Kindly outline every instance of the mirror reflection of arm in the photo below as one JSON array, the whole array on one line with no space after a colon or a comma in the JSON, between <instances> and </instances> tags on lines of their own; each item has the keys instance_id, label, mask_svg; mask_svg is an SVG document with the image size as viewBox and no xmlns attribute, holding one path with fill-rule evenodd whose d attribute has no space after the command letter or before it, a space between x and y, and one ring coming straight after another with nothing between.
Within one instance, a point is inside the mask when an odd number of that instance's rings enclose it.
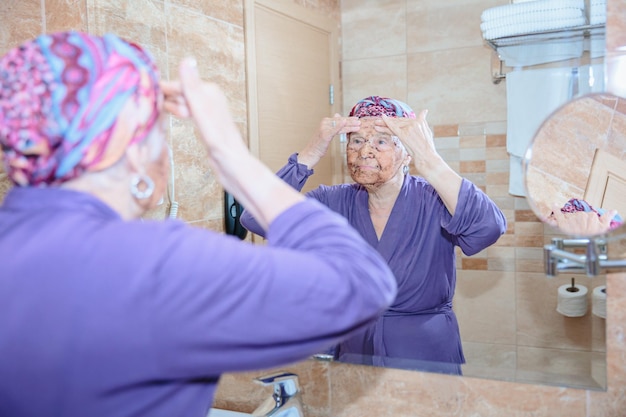
<instances>
[{"instance_id":1,"label":"mirror reflection of arm","mask_svg":"<svg viewBox=\"0 0 626 417\"><path fill-rule=\"evenodd\" d=\"M292 154L289 159L287 164L275 174L281 179L289 184L296 190L301 191L309 177L314 174L313 167L324 157L333 138L339 134L352 132L358 130L360 122L356 117L343 117L338 114L331 118L324 118L320 123L318 130L312 137L305 147L301 152ZM240 219L241 224L249 231L265 238L265 231L256 220L250 211L244 210ZM315 197L310 194L309 197Z\"/></svg>"}]
</instances>

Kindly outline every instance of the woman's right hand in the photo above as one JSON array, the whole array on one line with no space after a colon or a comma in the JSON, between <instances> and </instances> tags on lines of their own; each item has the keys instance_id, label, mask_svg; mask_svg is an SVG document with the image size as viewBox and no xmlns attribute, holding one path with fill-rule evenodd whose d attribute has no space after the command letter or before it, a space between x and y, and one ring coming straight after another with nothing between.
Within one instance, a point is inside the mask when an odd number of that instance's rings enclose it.
<instances>
[{"instance_id":1,"label":"woman's right hand","mask_svg":"<svg viewBox=\"0 0 626 417\"><path fill-rule=\"evenodd\" d=\"M343 117L339 114L335 114L334 117L329 117L323 118L316 133L302 151L298 153L298 162L305 165L311 170L316 165L327 152L333 137L345 133L355 132L359 130L360 126L360 120L355 117Z\"/></svg>"}]
</instances>

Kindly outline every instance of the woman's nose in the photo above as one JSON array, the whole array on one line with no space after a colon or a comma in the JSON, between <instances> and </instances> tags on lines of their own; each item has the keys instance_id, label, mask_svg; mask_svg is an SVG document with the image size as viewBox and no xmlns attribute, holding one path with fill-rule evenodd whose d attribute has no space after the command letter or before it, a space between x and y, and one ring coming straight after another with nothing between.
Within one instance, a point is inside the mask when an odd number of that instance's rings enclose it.
<instances>
[{"instance_id":1,"label":"woman's nose","mask_svg":"<svg viewBox=\"0 0 626 417\"><path fill-rule=\"evenodd\" d=\"M376 149L373 144L370 140L366 141L365 141L363 145L359 151L360 153L360 155L369 155L373 154L375 149Z\"/></svg>"}]
</instances>

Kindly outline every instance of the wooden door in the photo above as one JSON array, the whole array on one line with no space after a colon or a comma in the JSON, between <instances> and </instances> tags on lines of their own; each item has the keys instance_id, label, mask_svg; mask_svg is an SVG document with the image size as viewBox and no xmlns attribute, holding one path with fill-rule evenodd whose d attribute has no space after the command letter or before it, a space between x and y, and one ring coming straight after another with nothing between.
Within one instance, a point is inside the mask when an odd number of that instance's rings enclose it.
<instances>
[{"instance_id":1,"label":"wooden door","mask_svg":"<svg viewBox=\"0 0 626 417\"><path fill-rule=\"evenodd\" d=\"M341 105L336 101L340 94L338 86L338 60L337 23L292 2L272 0L251 0L246 3L246 22L249 107L249 138L251 151L275 172L285 164L292 153L300 151L316 132L322 118L332 115ZM338 159L338 141L335 141L328 154L314 169L316 173L308 180L303 193L322 184L332 184L339 181L341 163ZM334 90L335 103L331 101L330 93L331 85Z\"/></svg>"},{"instance_id":2,"label":"wooden door","mask_svg":"<svg viewBox=\"0 0 626 417\"><path fill-rule=\"evenodd\" d=\"M598 149L595 154L591 169L590 176L586 187L584 199L594 207L602 208L607 210L615 208L622 217L626 217L626 161L623 160L605 151Z\"/></svg>"}]
</instances>

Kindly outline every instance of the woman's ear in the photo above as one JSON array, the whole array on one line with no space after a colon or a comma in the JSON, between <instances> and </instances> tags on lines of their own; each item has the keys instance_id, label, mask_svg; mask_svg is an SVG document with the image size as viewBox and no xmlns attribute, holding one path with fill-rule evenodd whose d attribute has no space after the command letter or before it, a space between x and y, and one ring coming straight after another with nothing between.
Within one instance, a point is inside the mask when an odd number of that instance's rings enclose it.
<instances>
[{"instance_id":1,"label":"woman's ear","mask_svg":"<svg viewBox=\"0 0 626 417\"><path fill-rule=\"evenodd\" d=\"M126 166L127 164L128 169L131 174L141 174L145 173L146 167L149 161L149 151L148 147L140 143L134 143L127 148L125 152Z\"/></svg>"}]
</instances>

